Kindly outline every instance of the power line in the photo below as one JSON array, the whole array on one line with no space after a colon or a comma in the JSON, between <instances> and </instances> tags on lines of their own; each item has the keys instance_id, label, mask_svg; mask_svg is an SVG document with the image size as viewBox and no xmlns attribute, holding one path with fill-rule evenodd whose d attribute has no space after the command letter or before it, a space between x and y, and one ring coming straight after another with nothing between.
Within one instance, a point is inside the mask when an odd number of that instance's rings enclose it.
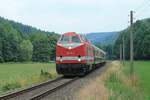
<instances>
[{"instance_id":1,"label":"power line","mask_svg":"<svg viewBox=\"0 0 150 100\"><path fill-rule=\"evenodd\" d=\"M143 4L139 7L134 10L136 12L135 16L138 16L142 14L147 7L150 7L150 0L145 0L147 1L143 2Z\"/></svg>"},{"instance_id":2,"label":"power line","mask_svg":"<svg viewBox=\"0 0 150 100\"><path fill-rule=\"evenodd\" d=\"M134 11L138 11L147 4L148 1L149 3L149 0L143 0L143 1L138 7L133 10Z\"/></svg>"}]
</instances>

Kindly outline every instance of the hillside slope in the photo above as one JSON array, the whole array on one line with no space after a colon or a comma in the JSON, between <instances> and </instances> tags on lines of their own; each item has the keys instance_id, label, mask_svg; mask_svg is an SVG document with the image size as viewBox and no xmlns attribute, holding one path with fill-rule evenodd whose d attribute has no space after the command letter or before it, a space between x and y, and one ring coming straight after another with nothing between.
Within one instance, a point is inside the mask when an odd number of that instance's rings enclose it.
<instances>
[{"instance_id":1,"label":"hillside slope","mask_svg":"<svg viewBox=\"0 0 150 100\"><path fill-rule=\"evenodd\" d=\"M50 56L54 58L55 50L55 44L59 36L59 35L53 32L48 32L37 29L31 26L21 24L21 23L16 22L0 17L0 62L11 62L32 61L45 62L49 61L50 57Z\"/></svg>"},{"instance_id":2,"label":"hillside slope","mask_svg":"<svg viewBox=\"0 0 150 100\"><path fill-rule=\"evenodd\" d=\"M0 17L0 28L2 29L2 28L6 31L10 30L8 29L13 29L17 32L23 33L21 34L28 36L26 35L31 35L35 33L39 33L40 32L46 34L50 34L54 32L49 32L41 30L31 26L22 24L23 23L19 23L11 20L6 19L2 17ZM2 30L0 30L1 33L2 31Z\"/></svg>"},{"instance_id":3,"label":"hillside slope","mask_svg":"<svg viewBox=\"0 0 150 100\"><path fill-rule=\"evenodd\" d=\"M86 34L86 36L92 43L97 44L99 43L100 44L104 45L113 44L117 38L118 36L118 32L100 32L98 33L90 33Z\"/></svg>"}]
</instances>

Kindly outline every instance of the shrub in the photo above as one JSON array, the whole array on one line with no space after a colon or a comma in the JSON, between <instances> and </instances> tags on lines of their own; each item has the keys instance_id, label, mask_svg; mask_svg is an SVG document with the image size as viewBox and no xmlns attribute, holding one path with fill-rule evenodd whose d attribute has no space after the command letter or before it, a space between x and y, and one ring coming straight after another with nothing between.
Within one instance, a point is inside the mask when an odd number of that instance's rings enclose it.
<instances>
[{"instance_id":1,"label":"shrub","mask_svg":"<svg viewBox=\"0 0 150 100\"><path fill-rule=\"evenodd\" d=\"M52 78L52 75L48 72L41 70L40 77L48 78Z\"/></svg>"},{"instance_id":2,"label":"shrub","mask_svg":"<svg viewBox=\"0 0 150 100\"><path fill-rule=\"evenodd\" d=\"M2 87L2 91L4 91L4 92L9 90L13 90L17 88L20 88L21 86L18 82L14 82L12 83L7 83L3 86Z\"/></svg>"}]
</instances>

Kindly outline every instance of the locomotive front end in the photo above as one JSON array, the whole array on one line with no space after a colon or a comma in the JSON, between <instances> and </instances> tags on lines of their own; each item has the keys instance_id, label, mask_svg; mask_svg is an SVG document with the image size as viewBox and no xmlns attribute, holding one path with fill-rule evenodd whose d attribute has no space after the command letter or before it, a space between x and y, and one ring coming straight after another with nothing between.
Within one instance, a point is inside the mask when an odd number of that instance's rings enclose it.
<instances>
[{"instance_id":1,"label":"locomotive front end","mask_svg":"<svg viewBox=\"0 0 150 100\"><path fill-rule=\"evenodd\" d=\"M59 74L68 75L75 75L80 74L82 73L86 62L85 58L86 54L86 50L84 44L81 39L79 35L73 32L68 32L70 33L66 33L62 35L57 44L56 49L56 69Z\"/></svg>"}]
</instances>

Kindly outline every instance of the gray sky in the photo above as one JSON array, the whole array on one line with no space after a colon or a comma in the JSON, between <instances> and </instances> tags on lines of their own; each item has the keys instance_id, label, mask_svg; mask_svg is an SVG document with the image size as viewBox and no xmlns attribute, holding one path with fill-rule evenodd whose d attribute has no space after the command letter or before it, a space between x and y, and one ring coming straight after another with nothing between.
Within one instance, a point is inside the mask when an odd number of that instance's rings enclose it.
<instances>
[{"instance_id":1,"label":"gray sky","mask_svg":"<svg viewBox=\"0 0 150 100\"><path fill-rule=\"evenodd\" d=\"M59 33L64 32L73 31L82 33L97 32L119 31L126 28L129 25L128 20L129 19L128 15L130 11L130 10L135 9L137 11L135 18L137 19L141 19L145 18L150 17L150 1L148 0L0 0L0 16L23 23L24 24L30 25L43 30L59 32Z\"/></svg>"}]
</instances>

